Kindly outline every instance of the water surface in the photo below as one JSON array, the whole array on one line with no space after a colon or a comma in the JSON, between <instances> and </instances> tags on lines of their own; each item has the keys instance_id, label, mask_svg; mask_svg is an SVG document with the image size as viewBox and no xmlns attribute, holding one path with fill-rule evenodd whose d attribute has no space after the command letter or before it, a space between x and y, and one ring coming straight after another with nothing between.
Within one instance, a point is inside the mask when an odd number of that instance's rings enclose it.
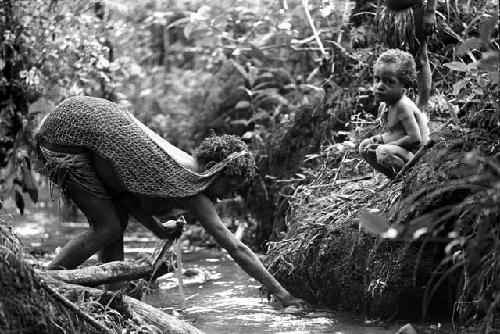
<instances>
[{"instance_id":1,"label":"water surface","mask_svg":"<svg viewBox=\"0 0 500 334\"><path fill-rule=\"evenodd\" d=\"M322 310L303 315L295 315L284 313L277 303L268 301L259 290L260 284L250 277L234 263L224 250L188 247L185 241L183 253L183 266L192 276L183 278L185 284L182 298L175 273L168 274L160 279L143 301L189 322L207 334L258 334L262 333L285 334L379 334L394 333L396 327L389 328L371 323L352 315ZM58 205L43 202L35 206L28 202L24 217L17 214L12 204L7 203L1 218L11 221L27 249L39 253L45 254L48 261L58 247L63 246L71 237L87 228L86 218L82 215L77 216L75 221L62 223ZM132 223L125 236L125 252L127 260L152 252L157 239L148 231Z\"/></svg>"}]
</instances>

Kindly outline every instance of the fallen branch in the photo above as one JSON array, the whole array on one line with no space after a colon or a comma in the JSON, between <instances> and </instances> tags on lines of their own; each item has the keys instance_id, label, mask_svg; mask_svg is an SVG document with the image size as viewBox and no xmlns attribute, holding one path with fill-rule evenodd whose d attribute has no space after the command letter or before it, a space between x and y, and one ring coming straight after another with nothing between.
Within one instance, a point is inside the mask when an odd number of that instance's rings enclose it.
<instances>
[{"instance_id":1,"label":"fallen branch","mask_svg":"<svg viewBox=\"0 0 500 334\"><path fill-rule=\"evenodd\" d=\"M79 286L79 285L68 284L60 281L50 281L50 283L56 291L66 296L71 300L77 300L83 294L91 299L100 301L101 304L107 304L121 314L125 313L125 317L130 317L138 324L144 324L156 327L158 333L185 334L203 334L202 332L191 325L145 303L133 298L123 295L110 292L105 292L99 289ZM112 299L115 303L109 303Z\"/></svg>"},{"instance_id":2,"label":"fallen branch","mask_svg":"<svg viewBox=\"0 0 500 334\"><path fill-rule=\"evenodd\" d=\"M151 264L137 264L132 262L122 261L116 261L99 265L70 270L56 270L38 271L38 274L43 277L59 280L68 283L91 287L115 282L126 281L141 279L149 279L158 277L170 272L173 268L168 263L156 270Z\"/></svg>"},{"instance_id":3,"label":"fallen branch","mask_svg":"<svg viewBox=\"0 0 500 334\"><path fill-rule=\"evenodd\" d=\"M101 333L112 333L108 328L100 323L91 316L83 311L77 306L72 302L55 290L48 284L44 280L40 279L39 284L49 295L60 303L69 310L83 319L93 327Z\"/></svg>"}]
</instances>

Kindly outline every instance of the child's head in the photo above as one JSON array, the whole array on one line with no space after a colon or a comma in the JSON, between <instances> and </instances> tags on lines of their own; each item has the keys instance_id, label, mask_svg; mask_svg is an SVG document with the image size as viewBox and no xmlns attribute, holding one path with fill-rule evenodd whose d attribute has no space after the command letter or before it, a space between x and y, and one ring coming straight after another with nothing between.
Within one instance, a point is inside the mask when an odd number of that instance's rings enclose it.
<instances>
[{"instance_id":1,"label":"child's head","mask_svg":"<svg viewBox=\"0 0 500 334\"><path fill-rule=\"evenodd\" d=\"M416 79L416 65L413 56L407 52L397 49L389 49L380 55L377 60L374 66L375 73L378 66L385 65L391 68L401 82L405 87L409 87Z\"/></svg>"}]
</instances>

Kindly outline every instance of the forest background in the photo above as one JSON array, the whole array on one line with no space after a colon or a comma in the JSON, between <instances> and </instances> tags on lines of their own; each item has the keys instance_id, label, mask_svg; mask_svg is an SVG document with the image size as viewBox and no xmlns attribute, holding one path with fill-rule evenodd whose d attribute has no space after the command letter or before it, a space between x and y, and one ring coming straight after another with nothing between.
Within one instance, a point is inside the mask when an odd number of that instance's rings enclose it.
<instances>
[{"instance_id":1,"label":"forest background","mask_svg":"<svg viewBox=\"0 0 500 334\"><path fill-rule=\"evenodd\" d=\"M125 106L144 123L174 144L189 152L210 132L238 134L247 142L257 157L259 172L255 181L241 193L240 210L246 219L250 218L252 233L247 238L254 248L263 249L269 241L281 241L289 227L290 203L301 184L314 184L328 174L331 180L365 175L368 169L352 149L363 137L379 129L376 103L371 89L373 61L385 49L377 40L376 1L249 0L243 1L138 1L1 0L0 63L0 164L2 168L2 199L13 197L21 212L26 195L36 198L29 161L34 149L32 134L40 119L64 98L76 95L89 95L109 99ZM459 132L477 130L494 142L500 134L500 111L498 87L498 2L486 0L438 1L437 15L438 31L430 38L429 51L433 80L430 117L433 122ZM498 223L484 237L496 236L493 252L484 267L484 278L491 279L491 270L499 267ZM464 162L498 166L498 147L490 145L490 158L469 152ZM499 303L500 294L486 289L480 293L488 294L484 312L490 314ZM490 204L498 200L498 182L491 186ZM465 249L466 239L457 237L452 241ZM490 211L481 213L489 218L494 212Z\"/></svg>"}]
</instances>

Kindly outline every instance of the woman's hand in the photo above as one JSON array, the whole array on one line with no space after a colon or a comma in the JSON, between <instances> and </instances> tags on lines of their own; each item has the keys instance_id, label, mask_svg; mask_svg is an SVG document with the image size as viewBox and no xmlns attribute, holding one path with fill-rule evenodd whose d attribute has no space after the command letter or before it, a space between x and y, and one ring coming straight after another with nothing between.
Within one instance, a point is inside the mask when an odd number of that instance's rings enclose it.
<instances>
[{"instance_id":1,"label":"woman's hand","mask_svg":"<svg viewBox=\"0 0 500 334\"><path fill-rule=\"evenodd\" d=\"M275 294L275 296L284 308L291 306L293 306L299 308L304 308L308 306L307 302L302 299L294 297L294 296L289 293L285 290L285 293L282 295Z\"/></svg>"},{"instance_id":2,"label":"woman's hand","mask_svg":"<svg viewBox=\"0 0 500 334\"><path fill-rule=\"evenodd\" d=\"M169 220L165 222L158 225L158 230L154 232L156 236L161 239L176 239L180 237L183 231L184 227L184 219L180 218L176 220Z\"/></svg>"}]
</instances>

